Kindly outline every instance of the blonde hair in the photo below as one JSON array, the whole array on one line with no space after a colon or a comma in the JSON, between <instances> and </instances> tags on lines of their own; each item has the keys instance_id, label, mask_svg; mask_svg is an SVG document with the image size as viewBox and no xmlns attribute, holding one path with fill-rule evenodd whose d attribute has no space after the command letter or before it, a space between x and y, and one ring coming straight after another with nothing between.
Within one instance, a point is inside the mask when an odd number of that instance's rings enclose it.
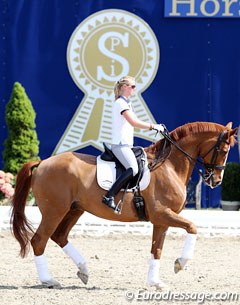
<instances>
[{"instance_id":1,"label":"blonde hair","mask_svg":"<svg viewBox=\"0 0 240 305\"><path fill-rule=\"evenodd\" d=\"M121 94L122 89L121 91L121 89L123 85L127 85L128 86L134 84L135 84L135 78L130 76L125 76L120 79L120 80L115 83L114 89L115 101Z\"/></svg>"}]
</instances>

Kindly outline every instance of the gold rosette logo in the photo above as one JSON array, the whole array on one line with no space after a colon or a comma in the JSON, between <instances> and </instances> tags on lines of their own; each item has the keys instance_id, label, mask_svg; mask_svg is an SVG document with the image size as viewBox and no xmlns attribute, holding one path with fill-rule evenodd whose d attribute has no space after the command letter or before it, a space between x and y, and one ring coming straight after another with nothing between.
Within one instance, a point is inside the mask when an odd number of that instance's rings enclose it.
<instances>
[{"instance_id":1,"label":"gold rosette logo","mask_svg":"<svg viewBox=\"0 0 240 305\"><path fill-rule=\"evenodd\" d=\"M113 89L115 82L125 75L130 75L135 77L136 81L136 87L135 94L131 99L134 111L141 120L151 122L155 121L141 95L142 92L150 85L154 78L159 64L159 48L156 37L150 27L142 19L135 15L123 10L110 9L101 11L94 14L85 19L73 32L68 44L67 53L67 60L69 71L74 82L85 95L57 146L54 153L76 150L91 145L101 151L103 147L102 142L112 143L112 106L114 99ZM149 140L153 139L153 132L146 130L135 130L135 136Z\"/></svg>"}]
</instances>

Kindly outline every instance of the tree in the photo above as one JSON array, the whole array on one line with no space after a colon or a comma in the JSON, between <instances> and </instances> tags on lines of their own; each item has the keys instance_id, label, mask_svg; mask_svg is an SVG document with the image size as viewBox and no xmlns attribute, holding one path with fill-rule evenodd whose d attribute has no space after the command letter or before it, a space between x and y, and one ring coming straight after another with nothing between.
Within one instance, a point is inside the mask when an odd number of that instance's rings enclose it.
<instances>
[{"instance_id":1,"label":"tree","mask_svg":"<svg viewBox=\"0 0 240 305\"><path fill-rule=\"evenodd\" d=\"M5 148L3 154L4 166L4 170L11 173L16 174L23 164L31 160L35 160L39 159L38 155L39 151L39 142L37 136L37 134L35 130L36 126L35 122L36 114L28 97L24 89L20 83L15 82L13 88L11 96L9 101L6 107L6 112L5 117L8 128L8 138L5 140L4 145Z\"/></svg>"}]
</instances>

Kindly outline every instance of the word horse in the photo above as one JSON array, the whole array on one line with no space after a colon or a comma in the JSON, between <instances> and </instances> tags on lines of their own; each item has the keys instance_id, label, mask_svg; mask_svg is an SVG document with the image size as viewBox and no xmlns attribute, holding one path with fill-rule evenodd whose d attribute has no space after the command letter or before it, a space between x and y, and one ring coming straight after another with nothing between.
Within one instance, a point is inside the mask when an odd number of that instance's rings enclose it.
<instances>
[{"instance_id":1,"label":"word horse","mask_svg":"<svg viewBox=\"0 0 240 305\"><path fill-rule=\"evenodd\" d=\"M20 253L22 257L26 256L30 242L33 249L36 266L40 281L47 287L56 287L60 285L56 280L51 277L44 252L49 238L58 244L77 266L79 278L86 284L88 280L88 271L86 261L80 253L68 240L69 233L80 217L86 211L104 219L126 222L134 222L139 221L133 202L133 193L126 193L124 197L122 212L119 216L101 202L105 191L101 189L97 183L96 174L96 157L89 155L70 152L66 152L41 161L34 161L26 163L20 170L17 177L15 192L12 203L12 210L11 221L13 234L19 243L21 248ZM145 148L150 166L151 174L150 184L142 193L145 203L145 213L147 218L153 225L151 255L147 281L150 286L155 286L160 289L167 285L161 281L159 274L159 264L164 240L168 226L184 228L187 233L185 244L182 252L182 256L175 261L175 272L183 269L188 259L192 258L197 230L195 225L191 222L179 215L185 205L186 197L186 188L194 167L199 161L204 169L203 179L212 189L221 183L226 162L230 147L234 145L237 128L233 129L231 122L225 126L209 122L195 122L178 127L168 135L168 139L163 139ZM42 216L41 222L35 233L25 215L24 208L31 187ZM163 141L172 141L171 152L164 162L160 162L159 156ZM115 200L122 198L121 191ZM201 157L201 162L197 157Z\"/></svg>"}]
</instances>

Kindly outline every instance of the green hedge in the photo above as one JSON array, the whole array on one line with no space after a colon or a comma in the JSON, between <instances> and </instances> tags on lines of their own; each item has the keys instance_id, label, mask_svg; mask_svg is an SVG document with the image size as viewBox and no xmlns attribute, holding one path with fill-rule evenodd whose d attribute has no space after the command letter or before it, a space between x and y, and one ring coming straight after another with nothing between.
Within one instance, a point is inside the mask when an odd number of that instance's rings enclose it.
<instances>
[{"instance_id":1,"label":"green hedge","mask_svg":"<svg viewBox=\"0 0 240 305\"><path fill-rule=\"evenodd\" d=\"M228 162L225 169L223 179L221 186L221 194L222 200L227 201L240 201L240 164L235 162Z\"/></svg>"},{"instance_id":2,"label":"green hedge","mask_svg":"<svg viewBox=\"0 0 240 305\"><path fill-rule=\"evenodd\" d=\"M35 122L36 114L28 97L24 89L20 83L16 82L14 84L10 99L6 107L6 111L5 115L6 123L8 127L8 136L4 143L5 148L3 153L4 167L4 171L10 172L16 174L23 164L31 160L35 160L39 159L38 155L39 151L39 143L35 129L36 127Z\"/></svg>"}]
</instances>

